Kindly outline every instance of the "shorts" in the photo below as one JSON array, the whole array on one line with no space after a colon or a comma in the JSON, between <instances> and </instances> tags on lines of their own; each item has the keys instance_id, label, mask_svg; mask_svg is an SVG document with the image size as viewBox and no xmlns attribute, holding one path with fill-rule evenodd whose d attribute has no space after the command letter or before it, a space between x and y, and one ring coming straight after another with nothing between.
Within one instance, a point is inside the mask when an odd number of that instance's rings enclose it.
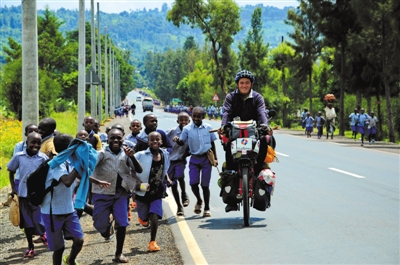
<instances>
[{"instance_id":1,"label":"shorts","mask_svg":"<svg viewBox=\"0 0 400 265\"><path fill-rule=\"evenodd\" d=\"M51 218L49 214L41 214L46 228L46 234L48 242L48 246L51 251L55 251L60 249L64 247L65 245L64 239L75 239L73 238L83 239L84 235L80 224L78 215L75 210L73 213L68 214L56 215L52 215L54 227L54 232L51 231Z\"/></svg>"},{"instance_id":2,"label":"shorts","mask_svg":"<svg viewBox=\"0 0 400 265\"><path fill-rule=\"evenodd\" d=\"M358 132L361 134L365 134L365 127L363 126L358 126Z\"/></svg>"},{"instance_id":3,"label":"shorts","mask_svg":"<svg viewBox=\"0 0 400 265\"><path fill-rule=\"evenodd\" d=\"M117 227L126 227L129 225L128 218L128 193L124 189L120 189L116 191L115 195L93 194L92 199L94 205L93 216L93 224L97 231L102 234L108 232L110 227L109 218L110 214L112 213Z\"/></svg>"},{"instance_id":4,"label":"shorts","mask_svg":"<svg viewBox=\"0 0 400 265\"><path fill-rule=\"evenodd\" d=\"M186 160L180 160L178 161L171 161L170 166L167 173L168 173L169 177L173 183L174 185L176 182L176 180L181 179L185 177L184 172L186 165Z\"/></svg>"},{"instance_id":5,"label":"shorts","mask_svg":"<svg viewBox=\"0 0 400 265\"><path fill-rule=\"evenodd\" d=\"M306 126L306 131L309 132L313 132L313 127L312 126L308 126L307 128Z\"/></svg>"},{"instance_id":6,"label":"shorts","mask_svg":"<svg viewBox=\"0 0 400 265\"><path fill-rule=\"evenodd\" d=\"M40 207L39 207L32 205L26 197L20 197L19 199L20 221L20 228L34 228L34 233L32 234L39 235L43 235L45 231L44 222L43 224L42 217Z\"/></svg>"},{"instance_id":7,"label":"shorts","mask_svg":"<svg viewBox=\"0 0 400 265\"><path fill-rule=\"evenodd\" d=\"M377 130L375 126L368 129L369 132L369 135L374 134L378 133L377 132Z\"/></svg>"},{"instance_id":8,"label":"shorts","mask_svg":"<svg viewBox=\"0 0 400 265\"><path fill-rule=\"evenodd\" d=\"M157 214L159 219L161 219L163 214L162 205L162 201L161 199L157 199L153 201L149 202L146 202L139 199L136 200L137 208L137 213L140 219L144 221L148 221L150 213Z\"/></svg>"},{"instance_id":9,"label":"shorts","mask_svg":"<svg viewBox=\"0 0 400 265\"><path fill-rule=\"evenodd\" d=\"M190 185L198 184L200 183L202 187L209 187L211 176L212 167L210 162L206 154L203 155L192 155L190 159L189 165L189 169ZM201 179L200 176L200 172L201 174Z\"/></svg>"},{"instance_id":10,"label":"shorts","mask_svg":"<svg viewBox=\"0 0 400 265\"><path fill-rule=\"evenodd\" d=\"M352 132L357 132L357 126L355 125L351 125Z\"/></svg>"}]
</instances>

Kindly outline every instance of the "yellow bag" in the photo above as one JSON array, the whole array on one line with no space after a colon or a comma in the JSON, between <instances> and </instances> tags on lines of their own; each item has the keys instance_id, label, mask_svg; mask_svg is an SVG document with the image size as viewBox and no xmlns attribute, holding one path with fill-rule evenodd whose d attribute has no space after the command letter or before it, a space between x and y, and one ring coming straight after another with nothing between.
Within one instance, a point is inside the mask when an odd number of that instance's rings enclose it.
<instances>
[{"instance_id":1,"label":"yellow bag","mask_svg":"<svg viewBox=\"0 0 400 265\"><path fill-rule=\"evenodd\" d=\"M20 222L20 218L19 203L18 197L16 194L12 195L10 193L9 198L10 196L12 200L10 206L9 215L9 219L14 226L19 226Z\"/></svg>"},{"instance_id":2,"label":"yellow bag","mask_svg":"<svg viewBox=\"0 0 400 265\"><path fill-rule=\"evenodd\" d=\"M267 151L267 152L264 162L269 163L275 162L279 162L278 158L276 157L276 153L274 149L269 145L268 144Z\"/></svg>"}]
</instances>

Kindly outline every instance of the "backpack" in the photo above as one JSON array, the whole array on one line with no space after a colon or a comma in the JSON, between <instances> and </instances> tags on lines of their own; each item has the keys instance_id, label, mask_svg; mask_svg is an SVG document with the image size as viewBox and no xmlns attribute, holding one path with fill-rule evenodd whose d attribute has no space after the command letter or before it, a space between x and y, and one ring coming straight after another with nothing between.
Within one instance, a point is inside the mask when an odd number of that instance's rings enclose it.
<instances>
[{"instance_id":1,"label":"backpack","mask_svg":"<svg viewBox=\"0 0 400 265\"><path fill-rule=\"evenodd\" d=\"M45 185L49 168L48 162L52 159L47 159L40 164L38 168L29 175L27 179L27 186L28 192L27 197L29 201L32 205L37 206L41 205L46 194L54 189L53 188L59 184L59 181L54 180L48 188L45 188Z\"/></svg>"}]
</instances>

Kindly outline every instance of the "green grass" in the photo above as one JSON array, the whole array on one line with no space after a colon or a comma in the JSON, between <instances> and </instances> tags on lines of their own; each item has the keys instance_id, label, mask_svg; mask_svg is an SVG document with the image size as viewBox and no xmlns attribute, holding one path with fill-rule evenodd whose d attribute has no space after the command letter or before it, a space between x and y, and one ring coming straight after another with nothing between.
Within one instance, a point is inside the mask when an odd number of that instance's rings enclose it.
<instances>
[{"instance_id":1,"label":"green grass","mask_svg":"<svg viewBox=\"0 0 400 265\"><path fill-rule=\"evenodd\" d=\"M21 134L22 127L16 128L16 124L11 122L5 122L2 125L1 132L2 140L0 154L0 161L2 169L0 171L0 188L2 188L9 185L9 174L6 165L11 158L13 148L17 142L21 141L22 132ZM74 112L69 111L61 113L52 113L51 117L55 119L57 123L57 129L62 133L66 133L72 135L74 138L77 132L78 120L78 114ZM3 145L6 141L2 139L13 139L12 141L7 142L7 144ZM16 134L19 137L15 137Z\"/></svg>"}]
</instances>

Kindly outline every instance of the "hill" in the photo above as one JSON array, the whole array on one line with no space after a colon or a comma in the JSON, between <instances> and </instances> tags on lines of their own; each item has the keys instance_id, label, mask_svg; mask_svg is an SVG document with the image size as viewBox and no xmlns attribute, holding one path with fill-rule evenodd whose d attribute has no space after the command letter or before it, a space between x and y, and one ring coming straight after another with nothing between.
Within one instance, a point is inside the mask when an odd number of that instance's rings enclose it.
<instances>
[{"instance_id":1,"label":"hill","mask_svg":"<svg viewBox=\"0 0 400 265\"><path fill-rule=\"evenodd\" d=\"M100 12L101 28L101 33L104 34L104 28L107 27L107 33L119 47L130 50L132 56L131 63L140 69L147 51L163 52L169 48L176 49L182 47L187 37L193 36L197 44L202 46L205 40L199 29L193 29L189 26L176 27L165 19L168 8L165 3L161 10L157 8L152 10L125 11L118 14L113 14ZM263 8L263 14L264 42L269 43L271 47L276 46L281 40L282 36L286 37L291 28L283 23L287 14L288 8L280 9L275 7L258 5ZM0 21L0 40L2 45L6 45L9 36L21 43L22 25L22 6L5 6L0 9L1 14ZM59 28L64 32L78 29L78 10L69 10L63 8L54 11L57 17L65 23ZM242 10L241 16L243 29L235 36L235 42L232 49L236 49L238 42L245 37L250 27L251 16L256 6L247 5L241 8ZM90 9L85 12L85 19L90 22ZM0 52L0 63L5 63L4 53ZM38 15L42 14L44 10L38 10Z\"/></svg>"}]
</instances>

